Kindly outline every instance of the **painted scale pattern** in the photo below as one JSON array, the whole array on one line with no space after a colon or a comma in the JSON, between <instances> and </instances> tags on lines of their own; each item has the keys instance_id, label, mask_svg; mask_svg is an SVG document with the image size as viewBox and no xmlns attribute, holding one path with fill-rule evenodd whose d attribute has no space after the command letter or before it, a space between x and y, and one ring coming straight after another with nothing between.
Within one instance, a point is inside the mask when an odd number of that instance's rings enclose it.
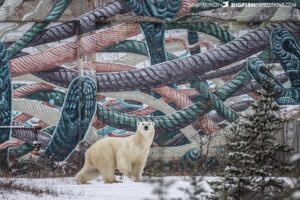
<instances>
[{"instance_id":1,"label":"painted scale pattern","mask_svg":"<svg viewBox=\"0 0 300 200\"><path fill-rule=\"evenodd\" d=\"M274 26L285 27L296 35L300 35L300 24L296 22L286 22L268 27L260 28L255 31L246 34L241 37L220 46L210 51L180 59L178 59L154 65L146 68L138 69L128 72L127 71L123 72L96 74L97 84L97 90L100 92L123 91L138 89L147 89L156 87L177 81L186 81L197 75L202 75L206 72L228 65L245 58L262 50L270 47L269 41L271 32L274 28ZM66 87L76 76L76 72L68 69L56 69L35 73L38 77L55 84ZM248 48L244 49L246 45Z\"/></svg>"},{"instance_id":2,"label":"painted scale pattern","mask_svg":"<svg viewBox=\"0 0 300 200\"><path fill-rule=\"evenodd\" d=\"M67 93L58 124L54 132L53 137L50 143L46 148L45 152L45 156L50 158L55 161L62 161L66 159L74 149L79 142L84 139L86 133L92 121L92 118L95 112L96 104L96 86L95 82L90 77L80 76L71 83Z\"/></svg>"},{"instance_id":3,"label":"painted scale pattern","mask_svg":"<svg viewBox=\"0 0 300 200\"><path fill-rule=\"evenodd\" d=\"M12 100L11 102L12 95L12 91L11 76L9 67L8 58L7 52L3 44L3 43L0 42L0 61L1 59L0 66L0 119L0 126L9 126L11 125L12 115ZM1 150L0 151L0 170L8 167L7 153L8 151L7 149L3 149ZM5 142L9 140L10 136L10 128L1 128L0 131L0 144Z\"/></svg>"},{"instance_id":4,"label":"painted scale pattern","mask_svg":"<svg viewBox=\"0 0 300 200\"><path fill-rule=\"evenodd\" d=\"M272 31L271 38L271 47L272 51L279 60L287 76L291 82L291 88L285 88L274 76L266 67L264 63L258 58L250 58L248 62L248 69L254 78L260 85L261 87L266 88L267 86L267 81L273 81L273 89L276 93L277 98L276 99L277 103L281 105L296 105L300 103L300 83L299 79L300 75L300 49L297 43L294 38L286 29L281 28L277 28Z\"/></svg>"}]
</instances>

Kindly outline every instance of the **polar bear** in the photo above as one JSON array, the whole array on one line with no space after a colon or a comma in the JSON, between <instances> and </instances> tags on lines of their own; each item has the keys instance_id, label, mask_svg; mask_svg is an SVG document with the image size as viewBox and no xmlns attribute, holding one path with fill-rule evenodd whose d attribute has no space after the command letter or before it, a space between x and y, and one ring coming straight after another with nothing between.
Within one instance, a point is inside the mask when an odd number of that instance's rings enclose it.
<instances>
[{"instance_id":1,"label":"polar bear","mask_svg":"<svg viewBox=\"0 0 300 200\"><path fill-rule=\"evenodd\" d=\"M123 174L135 181L138 182L140 181L142 176L142 172L145 166L151 145L153 141L155 131L154 126L154 122L137 122L137 129L135 134L131 136L124 138L109 137L101 139L94 144L87 150L85 158L85 162L83 168L79 171L75 177L75 181L79 184L83 184L91 180L101 174L105 183L113 183L117 182L115 176L115 170L117 169Z\"/></svg>"}]
</instances>

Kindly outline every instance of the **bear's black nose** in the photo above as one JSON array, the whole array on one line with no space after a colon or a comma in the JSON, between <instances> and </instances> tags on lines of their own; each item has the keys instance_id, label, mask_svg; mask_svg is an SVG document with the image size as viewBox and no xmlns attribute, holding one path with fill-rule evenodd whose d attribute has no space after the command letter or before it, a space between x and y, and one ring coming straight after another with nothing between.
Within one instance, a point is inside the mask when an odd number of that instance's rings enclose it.
<instances>
[{"instance_id":1,"label":"bear's black nose","mask_svg":"<svg viewBox=\"0 0 300 200\"><path fill-rule=\"evenodd\" d=\"M146 130L146 131L150 128L147 126L148 125L144 126L144 130Z\"/></svg>"}]
</instances>

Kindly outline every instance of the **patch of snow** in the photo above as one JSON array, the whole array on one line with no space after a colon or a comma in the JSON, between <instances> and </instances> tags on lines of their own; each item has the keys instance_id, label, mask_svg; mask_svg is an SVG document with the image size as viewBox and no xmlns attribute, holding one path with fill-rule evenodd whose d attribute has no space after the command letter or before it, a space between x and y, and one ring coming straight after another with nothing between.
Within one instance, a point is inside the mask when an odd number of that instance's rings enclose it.
<instances>
[{"instance_id":1,"label":"patch of snow","mask_svg":"<svg viewBox=\"0 0 300 200\"><path fill-rule=\"evenodd\" d=\"M126 177L122 181L122 183L104 184L100 179L91 181L90 184L81 185L77 185L72 177L68 177L66 178L54 178L32 179L19 178L13 179L22 184L35 186L39 188L47 188L52 189L62 194L57 197L48 195L36 196L30 193L22 192L17 191L13 192L0 191L0 199L7 200L24 200L28 199L33 200L64 200L68 199L77 200L120 200L118 199L127 200L141 200L147 198L153 198L152 192L153 186L146 182L141 182L137 183L132 181ZM169 198L180 198L186 199L184 193L177 188L185 188L190 186L188 181L188 177L176 177L163 177L166 181L170 180L174 180L177 182L168 189ZM202 183L204 190L209 193L213 191L212 190L207 182L214 181L219 178L213 177L205 177ZM0 180L4 180L2 177Z\"/></svg>"},{"instance_id":2,"label":"patch of snow","mask_svg":"<svg viewBox=\"0 0 300 200\"><path fill-rule=\"evenodd\" d=\"M292 196L293 199L299 199L300 197L300 191L297 191L293 193Z\"/></svg>"},{"instance_id":3,"label":"patch of snow","mask_svg":"<svg viewBox=\"0 0 300 200\"><path fill-rule=\"evenodd\" d=\"M292 155L290 158L290 162L295 162L300 160L300 154L299 153Z\"/></svg>"}]
</instances>

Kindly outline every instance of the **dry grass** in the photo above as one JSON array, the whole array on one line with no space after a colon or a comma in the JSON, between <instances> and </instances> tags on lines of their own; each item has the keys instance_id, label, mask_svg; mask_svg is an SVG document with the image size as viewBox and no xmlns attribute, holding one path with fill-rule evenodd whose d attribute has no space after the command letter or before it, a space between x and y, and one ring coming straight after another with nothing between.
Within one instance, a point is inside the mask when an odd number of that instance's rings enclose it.
<instances>
[{"instance_id":1,"label":"dry grass","mask_svg":"<svg viewBox=\"0 0 300 200\"><path fill-rule=\"evenodd\" d=\"M66 193L61 192L57 192L56 190L46 187L48 188L40 188L33 185L29 185L21 183L19 183L15 180L11 179L2 179L4 180L0 180L0 192L1 190L3 195L4 193L4 191L11 193L11 192L18 191L23 192L30 193L37 196L41 196L45 194L53 196L58 196Z\"/></svg>"}]
</instances>

